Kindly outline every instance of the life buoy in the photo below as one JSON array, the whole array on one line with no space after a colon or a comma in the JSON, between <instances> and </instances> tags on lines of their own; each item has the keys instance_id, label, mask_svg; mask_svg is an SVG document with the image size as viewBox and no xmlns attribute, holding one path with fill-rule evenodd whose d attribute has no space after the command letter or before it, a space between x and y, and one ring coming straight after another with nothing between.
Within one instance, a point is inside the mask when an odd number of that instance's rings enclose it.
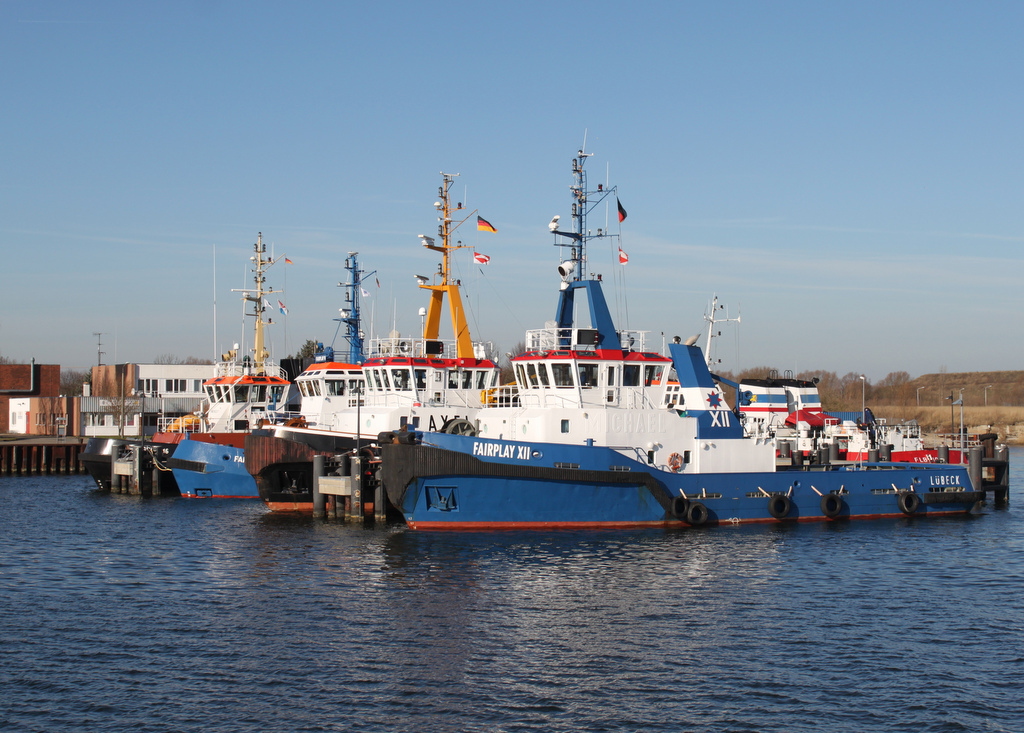
<instances>
[{"instance_id":1,"label":"life buoy","mask_svg":"<svg viewBox=\"0 0 1024 733\"><path fill-rule=\"evenodd\" d=\"M680 453L674 452L669 456L668 463L669 466L673 472L678 472L681 470L683 463L683 458Z\"/></svg>"},{"instance_id":2,"label":"life buoy","mask_svg":"<svg viewBox=\"0 0 1024 733\"><path fill-rule=\"evenodd\" d=\"M671 512L677 519L685 520L687 517L687 513L689 506L689 500L682 496L678 496L673 499Z\"/></svg>"},{"instance_id":3,"label":"life buoy","mask_svg":"<svg viewBox=\"0 0 1024 733\"><path fill-rule=\"evenodd\" d=\"M768 503L768 511L771 516L777 519L785 518L790 512L792 505L791 500L786 496L775 495L769 498Z\"/></svg>"},{"instance_id":4,"label":"life buoy","mask_svg":"<svg viewBox=\"0 0 1024 733\"><path fill-rule=\"evenodd\" d=\"M686 510L686 521L693 526L700 526L706 523L709 517L709 511L701 502L691 502Z\"/></svg>"},{"instance_id":5,"label":"life buoy","mask_svg":"<svg viewBox=\"0 0 1024 733\"><path fill-rule=\"evenodd\" d=\"M822 496L820 504L822 513L827 517L833 518L838 516L842 511L844 503L842 497L836 494L829 493Z\"/></svg>"},{"instance_id":6,"label":"life buoy","mask_svg":"<svg viewBox=\"0 0 1024 733\"><path fill-rule=\"evenodd\" d=\"M920 506L920 498L914 491L908 491L899 493L898 503L900 510L905 514L910 515L916 513Z\"/></svg>"}]
</instances>

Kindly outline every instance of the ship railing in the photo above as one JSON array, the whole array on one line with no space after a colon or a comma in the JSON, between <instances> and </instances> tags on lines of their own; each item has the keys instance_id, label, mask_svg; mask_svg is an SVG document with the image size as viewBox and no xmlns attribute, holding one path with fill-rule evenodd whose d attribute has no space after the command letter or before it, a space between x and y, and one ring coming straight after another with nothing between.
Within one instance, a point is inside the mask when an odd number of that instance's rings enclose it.
<instances>
[{"instance_id":1,"label":"ship railing","mask_svg":"<svg viewBox=\"0 0 1024 733\"><path fill-rule=\"evenodd\" d=\"M978 447L982 446L979 434L971 434L964 431L959 433L942 433L936 434L936 438L941 441L941 445L946 445L952 448L964 451L974 447Z\"/></svg>"},{"instance_id":2,"label":"ship railing","mask_svg":"<svg viewBox=\"0 0 1024 733\"><path fill-rule=\"evenodd\" d=\"M458 354L458 346L457 341L450 339L426 339L418 337L391 336L371 339L368 345L368 358L403 356L419 358L456 358ZM474 357L481 360L490 358L494 351L493 342L473 342Z\"/></svg>"},{"instance_id":3,"label":"ship railing","mask_svg":"<svg viewBox=\"0 0 1024 733\"><path fill-rule=\"evenodd\" d=\"M158 432L167 433L181 433L186 434L203 431L203 419L198 415L192 414L175 417L159 417L157 421L157 428Z\"/></svg>"},{"instance_id":4,"label":"ship railing","mask_svg":"<svg viewBox=\"0 0 1024 733\"><path fill-rule=\"evenodd\" d=\"M279 365L267 361L261 368L254 363L243 359L241 362L234 361L228 362L218 362L215 366L214 377L228 377L262 375L279 378L288 379L287 374Z\"/></svg>"},{"instance_id":5,"label":"ship railing","mask_svg":"<svg viewBox=\"0 0 1024 733\"><path fill-rule=\"evenodd\" d=\"M481 404L483 408L509 407L520 406L520 393L517 385L513 384L489 388L481 391Z\"/></svg>"},{"instance_id":6,"label":"ship railing","mask_svg":"<svg viewBox=\"0 0 1024 733\"><path fill-rule=\"evenodd\" d=\"M623 388L620 393L624 398L624 407L628 409L664 409L652 398L656 396L660 397L660 393L657 389L647 390L636 388Z\"/></svg>"},{"instance_id":7,"label":"ship railing","mask_svg":"<svg viewBox=\"0 0 1024 733\"><path fill-rule=\"evenodd\" d=\"M920 426L917 422L893 424L891 425L880 421L880 434L885 435L899 433L906 438L919 438L921 434Z\"/></svg>"},{"instance_id":8,"label":"ship railing","mask_svg":"<svg viewBox=\"0 0 1024 733\"><path fill-rule=\"evenodd\" d=\"M283 424L291 420L296 420L302 417L301 411L275 410L266 410L261 416L253 414L253 423L257 424L261 423L270 425Z\"/></svg>"},{"instance_id":9,"label":"ship railing","mask_svg":"<svg viewBox=\"0 0 1024 733\"><path fill-rule=\"evenodd\" d=\"M527 331L525 345L527 351L546 351L559 350L592 351L596 349L597 342L599 335L597 330L592 328L564 328L551 327ZM629 351L646 351L646 337L647 331L619 330L617 334L622 348Z\"/></svg>"}]
</instances>

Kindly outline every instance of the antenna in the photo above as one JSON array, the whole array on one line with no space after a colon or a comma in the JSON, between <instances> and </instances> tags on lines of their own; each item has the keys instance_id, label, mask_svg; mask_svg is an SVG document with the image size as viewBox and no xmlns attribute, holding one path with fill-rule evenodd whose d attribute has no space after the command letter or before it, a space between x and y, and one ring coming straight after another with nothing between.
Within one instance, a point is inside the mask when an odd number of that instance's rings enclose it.
<instances>
[{"instance_id":1,"label":"antenna","mask_svg":"<svg viewBox=\"0 0 1024 733\"><path fill-rule=\"evenodd\" d=\"M704 318L709 324L709 328L705 351L705 359L708 366L711 367L714 361L711 352L712 339L716 336L720 336L721 332L716 330L716 323L731 322L741 323L741 315L731 319L727 316L722 318L718 317L719 310L725 310L725 305L719 305L717 294L714 294L710 309L710 314L705 313Z\"/></svg>"},{"instance_id":2,"label":"antenna","mask_svg":"<svg viewBox=\"0 0 1024 733\"><path fill-rule=\"evenodd\" d=\"M104 334L100 332L93 332L93 336L97 337L97 366L102 366L102 356L105 352L101 350L102 345L101 338Z\"/></svg>"}]
</instances>

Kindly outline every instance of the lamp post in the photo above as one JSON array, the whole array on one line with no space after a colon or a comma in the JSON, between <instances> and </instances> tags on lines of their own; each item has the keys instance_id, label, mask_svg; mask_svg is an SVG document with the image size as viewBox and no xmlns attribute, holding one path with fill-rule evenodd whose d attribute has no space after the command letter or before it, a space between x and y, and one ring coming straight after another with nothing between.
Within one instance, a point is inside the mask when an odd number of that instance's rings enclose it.
<instances>
[{"instance_id":1,"label":"lamp post","mask_svg":"<svg viewBox=\"0 0 1024 733\"><path fill-rule=\"evenodd\" d=\"M866 421L866 377L863 373L859 377L862 382L862 423Z\"/></svg>"},{"instance_id":2,"label":"lamp post","mask_svg":"<svg viewBox=\"0 0 1024 733\"><path fill-rule=\"evenodd\" d=\"M920 391L926 387L918 387L917 390L917 405L920 406Z\"/></svg>"},{"instance_id":3,"label":"lamp post","mask_svg":"<svg viewBox=\"0 0 1024 733\"><path fill-rule=\"evenodd\" d=\"M959 433L961 456L961 463L965 463L966 439L966 435L964 423L963 389L960 389L958 402L960 407L960 428Z\"/></svg>"},{"instance_id":4,"label":"lamp post","mask_svg":"<svg viewBox=\"0 0 1024 733\"><path fill-rule=\"evenodd\" d=\"M984 387L984 403L987 408L988 403L987 402L987 390L993 387L991 384Z\"/></svg>"}]
</instances>

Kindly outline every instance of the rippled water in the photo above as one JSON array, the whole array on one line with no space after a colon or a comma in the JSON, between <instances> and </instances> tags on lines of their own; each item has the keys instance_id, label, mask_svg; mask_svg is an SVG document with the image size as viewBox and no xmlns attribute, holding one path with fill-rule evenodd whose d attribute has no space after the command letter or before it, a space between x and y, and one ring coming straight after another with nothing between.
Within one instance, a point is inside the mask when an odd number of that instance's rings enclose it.
<instances>
[{"instance_id":1,"label":"rippled water","mask_svg":"<svg viewBox=\"0 0 1024 733\"><path fill-rule=\"evenodd\" d=\"M0 478L0 729L15 731L867 731L1024 731L1024 523L1019 505L1024 452L1016 450L1011 508L971 518L604 532L415 533L398 527L372 529L270 515L256 501L149 499L96 493L87 477Z\"/></svg>"}]
</instances>

